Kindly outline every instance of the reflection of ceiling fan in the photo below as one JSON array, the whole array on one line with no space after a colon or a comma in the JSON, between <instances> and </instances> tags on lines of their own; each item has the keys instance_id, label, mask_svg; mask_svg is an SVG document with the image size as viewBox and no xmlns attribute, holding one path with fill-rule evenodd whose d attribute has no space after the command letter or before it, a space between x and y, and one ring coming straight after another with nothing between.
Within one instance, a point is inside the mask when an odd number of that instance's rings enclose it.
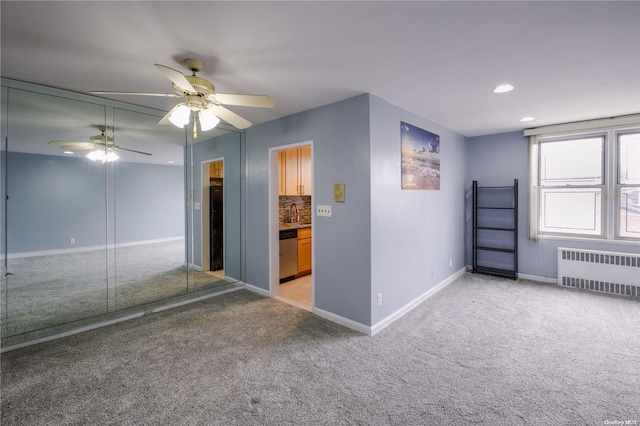
<instances>
[{"instance_id":1,"label":"reflection of ceiling fan","mask_svg":"<svg viewBox=\"0 0 640 426\"><path fill-rule=\"evenodd\" d=\"M269 108L274 107L274 102L268 95L250 95L217 93L214 86L210 81L196 76L197 72L201 71L204 65L199 59L187 59L183 62L192 72L192 76L186 76L178 71L163 65L154 64L162 73L172 81L172 87L175 94L146 93L134 92L116 92L92 91L93 94L128 95L157 96L180 98L187 98L173 108L157 123L159 124L167 124L171 123L181 128L188 124L192 111L194 114L194 136L196 136L195 114L197 111L201 130L206 131L216 126L221 119L239 129L245 129L251 126L250 122L221 105L228 105Z\"/></svg>"},{"instance_id":2,"label":"reflection of ceiling fan","mask_svg":"<svg viewBox=\"0 0 640 426\"><path fill-rule=\"evenodd\" d=\"M49 142L49 145L59 146L66 153L73 153L77 151L88 150L94 150L86 156L93 161L100 160L103 162L109 162L117 160L119 157L116 153L117 150L127 151L139 154L147 155L151 156L152 154L136 150L125 148L115 145L114 138L105 136L105 126L96 126L102 134L89 137L89 142L62 141L56 140Z\"/></svg>"}]
</instances>

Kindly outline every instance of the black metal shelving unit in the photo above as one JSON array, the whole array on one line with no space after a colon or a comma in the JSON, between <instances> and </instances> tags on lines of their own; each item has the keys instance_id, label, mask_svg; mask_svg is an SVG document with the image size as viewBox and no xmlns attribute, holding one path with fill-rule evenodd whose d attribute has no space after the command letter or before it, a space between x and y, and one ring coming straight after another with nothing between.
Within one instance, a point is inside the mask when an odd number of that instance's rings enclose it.
<instances>
[{"instance_id":1,"label":"black metal shelving unit","mask_svg":"<svg viewBox=\"0 0 640 426\"><path fill-rule=\"evenodd\" d=\"M514 179L513 186L491 186L485 187L479 186L477 181L473 180L473 273L480 273L516 279L518 274L518 179Z\"/></svg>"}]
</instances>

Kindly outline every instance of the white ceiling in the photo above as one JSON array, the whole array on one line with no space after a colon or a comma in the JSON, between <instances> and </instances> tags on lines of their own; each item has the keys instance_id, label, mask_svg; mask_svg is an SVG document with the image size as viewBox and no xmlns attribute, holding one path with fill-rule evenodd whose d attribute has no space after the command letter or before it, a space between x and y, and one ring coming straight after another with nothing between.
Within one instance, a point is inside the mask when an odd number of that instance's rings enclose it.
<instances>
[{"instance_id":1,"label":"white ceiling","mask_svg":"<svg viewBox=\"0 0 640 426\"><path fill-rule=\"evenodd\" d=\"M466 136L507 132L535 126L640 112L640 2L364 2L188 2L184 1L140 2L17 2L1 1L1 76L86 93L92 90L157 92L171 93L170 83L152 64L158 63L182 70L182 60L191 56L206 63L200 76L212 80L219 92L270 94L277 104L273 110L229 107L256 124L368 92ZM173 99L131 96L113 98L168 111L177 101ZM500 96L491 92L495 85L510 82L516 90ZM520 123L519 118L529 115L537 118L531 123Z\"/></svg>"}]
</instances>

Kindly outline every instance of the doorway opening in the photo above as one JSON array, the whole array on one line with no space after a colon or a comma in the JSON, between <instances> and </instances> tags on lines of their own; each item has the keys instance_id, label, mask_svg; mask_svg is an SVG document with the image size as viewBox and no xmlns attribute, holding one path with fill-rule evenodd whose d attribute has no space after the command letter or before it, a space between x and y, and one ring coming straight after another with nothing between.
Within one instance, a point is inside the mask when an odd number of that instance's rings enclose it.
<instances>
[{"instance_id":1,"label":"doorway opening","mask_svg":"<svg viewBox=\"0 0 640 426\"><path fill-rule=\"evenodd\" d=\"M201 212L202 236L202 266L204 271L221 279L225 279L224 266L224 237L224 159L220 158L202 162L202 192L201 197L202 201Z\"/></svg>"},{"instance_id":2,"label":"doorway opening","mask_svg":"<svg viewBox=\"0 0 640 426\"><path fill-rule=\"evenodd\" d=\"M311 312L314 304L313 251L313 141L306 142L272 148L269 152L270 164L269 196L270 228L270 295L280 300Z\"/></svg>"}]
</instances>

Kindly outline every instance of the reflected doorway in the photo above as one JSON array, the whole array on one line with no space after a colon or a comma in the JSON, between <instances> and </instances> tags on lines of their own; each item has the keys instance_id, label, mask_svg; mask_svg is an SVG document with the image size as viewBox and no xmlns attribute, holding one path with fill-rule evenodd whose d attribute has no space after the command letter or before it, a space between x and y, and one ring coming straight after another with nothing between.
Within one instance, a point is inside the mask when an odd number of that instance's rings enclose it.
<instances>
[{"instance_id":1,"label":"reflected doorway","mask_svg":"<svg viewBox=\"0 0 640 426\"><path fill-rule=\"evenodd\" d=\"M202 197L203 205L201 205L203 230L202 241L202 254L203 270L210 274L222 279L225 277L224 272L224 159L215 159L202 163Z\"/></svg>"}]
</instances>

